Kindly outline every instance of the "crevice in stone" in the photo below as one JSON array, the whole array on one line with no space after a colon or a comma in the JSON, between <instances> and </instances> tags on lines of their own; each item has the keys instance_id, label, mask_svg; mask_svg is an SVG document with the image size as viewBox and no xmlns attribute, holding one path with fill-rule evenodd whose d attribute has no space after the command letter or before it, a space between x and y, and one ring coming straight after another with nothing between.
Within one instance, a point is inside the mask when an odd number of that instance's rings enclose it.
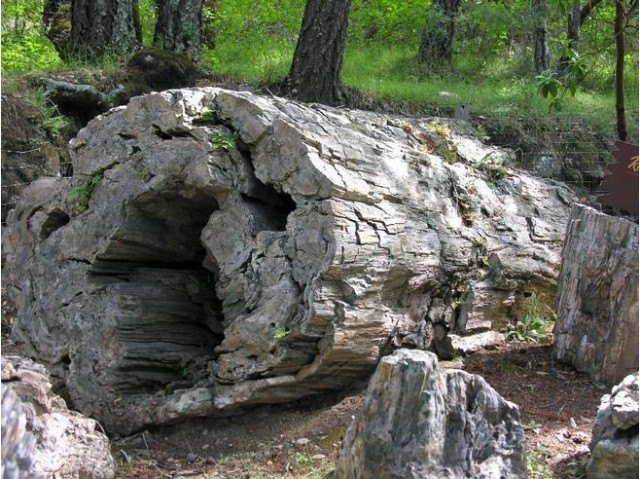
<instances>
[{"instance_id":1,"label":"crevice in stone","mask_svg":"<svg viewBox=\"0 0 640 479\"><path fill-rule=\"evenodd\" d=\"M40 239L43 240L50 236L54 231L69 223L70 219L69 215L59 208L56 208L48 213L48 217L44 222L41 228L40 233Z\"/></svg>"},{"instance_id":2,"label":"crevice in stone","mask_svg":"<svg viewBox=\"0 0 640 479\"><path fill-rule=\"evenodd\" d=\"M278 191L273 186L263 183L255 174L255 167L252 161L250 147L239 139L236 142L236 147L242 156L248 169L248 175L250 182L250 186L247 192L242 194L242 198L251 209L259 223L258 231L285 231L288 215L296 209L296 204L290 195Z\"/></svg>"},{"instance_id":3,"label":"crevice in stone","mask_svg":"<svg viewBox=\"0 0 640 479\"><path fill-rule=\"evenodd\" d=\"M167 394L176 389L192 387L207 374L207 364L218 356L214 349L223 341L222 305L216 294L213 278L218 274L202 267L205 252L200 236L212 213L220 208L213 194L205 188L188 187L177 181L173 188L143 193L127 205L126 222L111 236L109 245L92 261L89 274L93 281L109 289L109 301L114 301L117 315L108 319L115 321L115 336L117 359L108 374L112 388L120 394L159 393Z\"/></svg>"}]
</instances>

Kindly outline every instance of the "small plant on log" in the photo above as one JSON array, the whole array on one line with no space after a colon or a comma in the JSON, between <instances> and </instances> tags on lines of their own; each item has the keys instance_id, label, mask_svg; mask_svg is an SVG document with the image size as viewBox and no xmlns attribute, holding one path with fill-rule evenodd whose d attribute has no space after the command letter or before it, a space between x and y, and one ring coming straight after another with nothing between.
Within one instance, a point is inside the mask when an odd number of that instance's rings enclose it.
<instances>
[{"instance_id":1,"label":"small plant on log","mask_svg":"<svg viewBox=\"0 0 640 479\"><path fill-rule=\"evenodd\" d=\"M88 208L90 199L93 191L102 178L102 174L97 174L95 175L82 177L78 179L76 186L69 191L67 195L67 199L77 200L78 213L84 213Z\"/></svg>"},{"instance_id":2,"label":"small plant on log","mask_svg":"<svg viewBox=\"0 0 640 479\"><path fill-rule=\"evenodd\" d=\"M277 340L281 340L285 338L290 334L290 330L285 327L281 326L280 326L275 329L273 337Z\"/></svg>"},{"instance_id":3,"label":"small plant on log","mask_svg":"<svg viewBox=\"0 0 640 479\"><path fill-rule=\"evenodd\" d=\"M211 140L212 146L216 149L221 149L228 150L234 148L236 145L236 140L235 136L227 135L218 131L217 131L212 135Z\"/></svg>"},{"instance_id":4,"label":"small plant on log","mask_svg":"<svg viewBox=\"0 0 640 479\"><path fill-rule=\"evenodd\" d=\"M517 341L523 341L539 343L545 343L551 340L551 327L555 320L556 316L554 312L548 306L541 302L534 291L528 299L528 303L524 318L516 322L515 326L511 329L507 331L507 337Z\"/></svg>"}]
</instances>

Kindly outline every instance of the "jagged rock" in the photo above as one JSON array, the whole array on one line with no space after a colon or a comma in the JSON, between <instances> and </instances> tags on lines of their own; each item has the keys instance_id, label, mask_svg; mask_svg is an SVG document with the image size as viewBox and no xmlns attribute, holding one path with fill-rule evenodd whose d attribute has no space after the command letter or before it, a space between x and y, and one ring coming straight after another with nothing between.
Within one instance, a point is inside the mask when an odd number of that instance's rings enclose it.
<instances>
[{"instance_id":1,"label":"jagged rock","mask_svg":"<svg viewBox=\"0 0 640 479\"><path fill-rule=\"evenodd\" d=\"M35 476L32 471L35 442L34 435L26 430L26 418L20 401L16 394L9 388L2 385L2 449L0 471L0 477L4 478L31 479Z\"/></svg>"},{"instance_id":2,"label":"jagged rock","mask_svg":"<svg viewBox=\"0 0 640 479\"><path fill-rule=\"evenodd\" d=\"M456 133L455 124L432 119L407 120L210 88L164 92L141 97L90 122L69 145L77 179L43 179L29 188L4 229L5 283L18 308L14 333L37 358L66 370L66 385L76 408L99 419L110 430L124 433L193 416L230 414L254 404L281 402L344 387L370 373L382 355L401 346L435 350L450 331L460 335L501 327L514 320L531 291L552 303L569 205L575 198L565 187L504 169L499 176L485 160L504 153Z\"/></svg>"},{"instance_id":3,"label":"jagged rock","mask_svg":"<svg viewBox=\"0 0 640 479\"><path fill-rule=\"evenodd\" d=\"M638 436L639 408L638 373L626 377L621 383L613 387L611 394L603 396L597 414L592 434L592 440L590 445L591 457L587 466L587 475L589 479L629 478L638 477L639 465L639 440Z\"/></svg>"},{"instance_id":4,"label":"jagged rock","mask_svg":"<svg viewBox=\"0 0 640 479\"><path fill-rule=\"evenodd\" d=\"M47 371L43 366L18 356L2 356L2 380L3 388L2 411L2 460L4 477L79 479L108 479L114 477L115 465L109 449L109 441L95 420L86 418L75 412L69 411L63 399L52 393Z\"/></svg>"},{"instance_id":5,"label":"jagged rock","mask_svg":"<svg viewBox=\"0 0 640 479\"><path fill-rule=\"evenodd\" d=\"M561 362L572 364L577 370L588 373L593 380L611 386L618 383L627 375L637 371L639 366L638 239L638 225L625 219L604 214L586 206L576 205L571 212L563 254L558 289L557 319L554 330L554 358Z\"/></svg>"},{"instance_id":6,"label":"jagged rock","mask_svg":"<svg viewBox=\"0 0 640 479\"><path fill-rule=\"evenodd\" d=\"M370 382L362 411L347 431L337 460L335 474L335 479L428 479L478 477L509 479L526 477L524 449L525 441L524 431L520 423L518 406L503 399L482 377L457 370L438 369L436 356L428 352L402 349L382 358Z\"/></svg>"}]
</instances>

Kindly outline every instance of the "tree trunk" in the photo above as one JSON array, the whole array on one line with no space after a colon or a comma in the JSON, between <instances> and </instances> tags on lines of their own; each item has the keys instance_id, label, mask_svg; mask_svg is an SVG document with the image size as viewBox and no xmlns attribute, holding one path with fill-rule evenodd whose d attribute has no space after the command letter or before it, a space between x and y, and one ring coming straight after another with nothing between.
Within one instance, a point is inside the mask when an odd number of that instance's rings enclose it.
<instances>
[{"instance_id":1,"label":"tree trunk","mask_svg":"<svg viewBox=\"0 0 640 479\"><path fill-rule=\"evenodd\" d=\"M539 74L549 69L548 27L547 29L548 5L547 0L532 0L532 7L534 22L533 32L534 46L534 59L535 71Z\"/></svg>"},{"instance_id":2,"label":"tree trunk","mask_svg":"<svg viewBox=\"0 0 640 479\"><path fill-rule=\"evenodd\" d=\"M216 32L214 23L222 0L204 0L203 5L202 35L202 46L211 49L215 48Z\"/></svg>"},{"instance_id":3,"label":"tree trunk","mask_svg":"<svg viewBox=\"0 0 640 479\"><path fill-rule=\"evenodd\" d=\"M102 56L106 54L126 54L141 48L141 31L138 14L137 0L72 0L72 11L71 50L73 54L85 59L89 59Z\"/></svg>"},{"instance_id":4,"label":"tree trunk","mask_svg":"<svg viewBox=\"0 0 640 479\"><path fill-rule=\"evenodd\" d=\"M628 135L626 121L624 91L624 61L625 51L624 28L624 24L626 17L626 12L624 7L623 0L615 0L616 6L616 11L614 25L614 29L616 49L615 89L616 105L616 123L618 138L623 141L628 141Z\"/></svg>"},{"instance_id":5,"label":"tree trunk","mask_svg":"<svg viewBox=\"0 0 640 479\"><path fill-rule=\"evenodd\" d=\"M567 16L567 29L566 33L567 41L567 47L572 50L577 51L580 37L581 28L587 18L588 18L592 11L602 0L588 0L586 4L584 5L577 4L570 10ZM562 75L566 70L570 63L570 58L564 54L558 61L557 70Z\"/></svg>"},{"instance_id":6,"label":"tree trunk","mask_svg":"<svg viewBox=\"0 0 640 479\"><path fill-rule=\"evenodd\" d=\"M341 102L340 78L348 24L348 17L351 4L351 0L308 0L305 9L302 26L289 75L289 82L290 94L293 98L307 102L316 102L328 105L335 105Z\"/></svg>"},{"instance_id":7,"label":"tree trunk","mask_svg":"<svg viewBox=\"0 0 640 479\"><path fill-rule=\"evenodd\" d=\"M560 361L572 364L577 370L588 373L595 381L611 386L618 383L627 375L638 370L638 225L627 220L606 215L588 207L578 205L573 208L567 230L558 287L557 321L555 327L554 358Z\"/></svg>"},{"instance_id":8,"label":"tree trunk","mask_svg":"<svg viewBox=\"0 0 640 479\"><path fill-rule=\"evenodd\" d=\"M71 35L71 0L46 0L44 4L42 22L45 35L53 44L61 59L64 61L68 60Z\"/></svg>"},{"instance_id":9,"label":"tree trunk","mask_svg":"<svg viewBox=\"0 0 640 479\"><path fill-rule=\"evenodd\" d=\"M422 63L434 64L438 62L450 62L452 55L452 47L455 30L455 20L462 0L434 0L431 8L427 16L426 28L422 31L420 45L418 53L418 61Z\"/></svg>"},{"instance_id":10,"label":"tree trunk","mask_svg":"<svg viewBox=\"0 0 640 479\"><path fill-rule=\"evenodd\" d=\"M158 17L154 34L154 46L164 49L184 54L195 60L199 57L202 41L202 22L203 0L159 0L158 5Z\"/></svg>"}]
</instances>

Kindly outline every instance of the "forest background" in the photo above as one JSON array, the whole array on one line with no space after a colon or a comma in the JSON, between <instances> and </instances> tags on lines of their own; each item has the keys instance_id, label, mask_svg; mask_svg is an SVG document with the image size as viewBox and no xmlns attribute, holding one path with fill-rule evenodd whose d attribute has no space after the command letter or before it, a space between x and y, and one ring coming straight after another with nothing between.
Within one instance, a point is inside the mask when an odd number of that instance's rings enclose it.
<instances>
[{"instance_id":1,"label":"forest background","mask_svg":"<svg viewBox=\"0 0 640 479\"><path fill-rule=\"evenodd\" d=\"M631 0L454 0L452 56L435 61L420 61L420 40L434 33L434 10L453 0L352 0L341 80L345 89L365 99L359 104L404 113L451 117L456 106L465 105L475 118L490 119L479 130L481 139L508 146L520 147L528 141L538 144L543 140L566 142L566 132L575 132L579 138L571 138L573 150L590 149L589 154L604 156L616 135L616 100L615 96L616 40L614 25L617 4L624 9L624 92L629 141L638 143L638 2ZM305 0L215 0L204 2L203 25L206 30L198 63L220 79L258 89L276 84L288 76L305 8ZM128 60L125 55L105 55L91 62L71 59L62 60L45 34L42 18L44 0L2 0L2 93L11 92L16 78L56 71L115 70ZM158 8L155 0L140 0L138 4L144 46L152 45ZM547 70L541 70L536 60L536 37L544 26L549 57ZM583 13L577 38L570 38L570 18L577 13ZM512 137L514 131L521 136L516 142Z\"/></svg>"}]
</instances>

